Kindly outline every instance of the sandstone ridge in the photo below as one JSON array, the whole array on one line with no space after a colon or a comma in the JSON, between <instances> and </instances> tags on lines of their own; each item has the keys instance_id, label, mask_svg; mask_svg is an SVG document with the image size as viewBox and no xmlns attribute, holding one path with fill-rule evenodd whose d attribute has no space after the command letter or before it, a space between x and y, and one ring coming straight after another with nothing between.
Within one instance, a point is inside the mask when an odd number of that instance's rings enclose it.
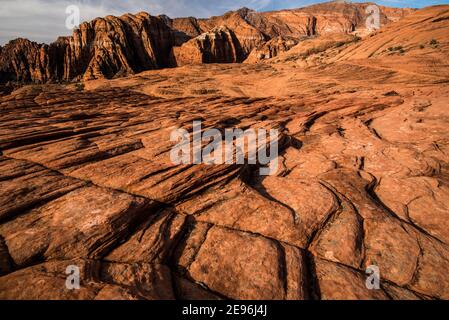
<instances>
[{"instance_id":1,"label":"sandstone ridge","mask_svg":"<svg viewBox=\"0 0 449 320\"><path fill-rule=\"evenodd\" d=\"M62 37L49 45L32 42L25 39L15 39L0 49L0 83L13 82L25 83L29 82L40 83L76 81L127 76L146 70L165 68L191 63L230 62L241 62L247 58L254 49L260 47L278 37L287 37L297 39L331 33L365 33L366 7L370 4L326 3L304 8L261 13L245 8L207 19L185 18L171 19L164 15L152 16L147 13L127 14L119 17L109 16L82 23L70 37ZM386 24L409 14L413 10L381 7L381 23ZM218 28L224 29L217 33Z\"/></svg>"}]
</instances>

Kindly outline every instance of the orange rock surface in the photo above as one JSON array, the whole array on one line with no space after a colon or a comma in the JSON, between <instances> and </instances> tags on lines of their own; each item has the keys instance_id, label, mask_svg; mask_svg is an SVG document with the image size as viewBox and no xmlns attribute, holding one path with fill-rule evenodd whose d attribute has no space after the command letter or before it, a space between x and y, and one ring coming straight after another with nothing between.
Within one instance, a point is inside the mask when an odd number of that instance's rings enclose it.
<instances>
[{"instance_id":1,"label":"orange rock surface","mask_svg":"<svg viewBox=\"0 0 449 320\"><path fill-rule=\"evenodd\" d=\"M258 63L198 64L143 72L114 80L99 79L84 82L84 89L71 84L29 85L0 92L0 299L408 299L449 299L449 77L448 54L449 6L434 6L404 15L402 11L390 9L392 22L372 34L360 37L342 31L352 27L330 17L316 21L318 31L337 24L345 29L304 39L294 46ZM192 122L201 118L203 128L277 128L280 133L278 172L271 176L260 176L258 165L238 164L174 164L170 159L170 134L174 128L192 129ZM133 23L150 18L161 33L173 26L192 37L201 36L205 24L223 23L227 16L201 20L169 20L165 17L151 18L142 14ZM72 265L80 267L81 289L72 291L66 288L66 267ZM366 287L367 268L374 265L380 269L380 288L372 291ZM102 62L101 58L89 61L88 75L95 74ZM258 46L258 37L241 46L244 53ZM246 25L244 32L225 24L236 35L258 33ZM254 25L259 18L277 19L278 12L253 16ZM287 11L286 24L298 11ZM81 28L80 35L89 32L90 23ZM153 55L155 64L168 55ZM317 8L299 9L306 16ZM190 40L182 45L197 50ZM165 48L165 37L157 45ZM108 19L95 22L107 25ZM307 28L298 33L307 35Z\"/></svg>"}]
</instances>

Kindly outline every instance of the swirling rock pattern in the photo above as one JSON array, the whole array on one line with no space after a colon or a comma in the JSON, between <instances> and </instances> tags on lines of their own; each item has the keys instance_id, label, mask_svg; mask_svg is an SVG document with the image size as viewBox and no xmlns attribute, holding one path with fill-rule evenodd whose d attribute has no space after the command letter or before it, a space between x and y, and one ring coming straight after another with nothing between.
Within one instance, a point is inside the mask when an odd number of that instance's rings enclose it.
<instances>
[{"instance_id":1,"label":"swirling rock pattern","mask_svg":"<svg viewBox=\"0 0 449 320\"><path fill-rule=\"evenodd\" d=\"M259 64L203 64L147 71L123 79L86 81L84 91L71 84L31 85L1 93L0 104L0 299L449 299L449 90L448 43L449 6L424 8L359 41L324 38L312 39ZM280 132L277 174L261 177L258 165L236 164L174 164L170 159L170 134L174 128L192 129L192 121L201 119L203 128L276 128ZM380 288L372 291L366 287L366 268L374 265L380 269ZM67 266L77 266L80 271L80 290L66 288ZM401 45L404 50L388 50Z\"/></svg>"}]
</instances>

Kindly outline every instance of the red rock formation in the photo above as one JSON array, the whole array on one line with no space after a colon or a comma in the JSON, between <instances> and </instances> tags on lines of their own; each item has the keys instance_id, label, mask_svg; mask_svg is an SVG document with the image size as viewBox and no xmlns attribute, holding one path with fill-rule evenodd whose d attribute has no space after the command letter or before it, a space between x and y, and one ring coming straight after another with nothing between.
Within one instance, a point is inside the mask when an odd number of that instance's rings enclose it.
<instances>
[{"instance_id":1,"label":"red rock formation","mask_svg":"<svg viewBox=\"0 0 449 320\"><path fill-rule=\"evenodd\" d=\"M188 35L194 37L220 25L224 25L233 30L245 53L249 54L252 50L272 38L281 36L298 38L302 36L320 35L328 33L348 33L358 30L362 31L366 29L365 23L367 16L365 11L369 3L324 3L298 9L276 11L259 13L248 8L244 8L226 13L222 16L212 17L208 19L182 18L172 20L171 26L175 29ZM402 9L379 6L381 14L381 25L389 23L411 13L414 9Z\"/></svg>"},{"instance_id":2,"label":"red rock formation","mask_svg":"<svg viewBox=\"0 0 449 320\"><path fill-rule=\"evenodd\" d=\"M120 17L109 16L80 24L71 37L62 37L50 45L38 44L22 39L18 39L7 44L0 52L0 83L10 81L43 83L58 81L74 81L104 78L110 78L129 75L146 70L172 66L172 49L179 64L217 62L240 62L249 55L252 50L261 46L271 39L282 36L294 38L331 33L346 33L365 30L365 10L368 4L326 3L299 9L259 13L245 8L207 19L185 18L172 19L163 15L157 17L151 16L147 13L127 14ZM383 24L394 21L411 12L411 10L381 7ZM217 31L217 27L225 26L227 31ZM199 36L197 40L189 40Z\"/></svg>"},{"instance_id":3,"label":"red rock formation","mask_svg":"<svg viewBox=\"0 0 449 320\"><path fill-rule=\"evenodd\" d=\"M29 81L43 83L56 80L70 81L71 80L107 78L131 74L145 70L169 66L169 56L173 41L173 35L171 30L161 18L151 16L146 13L140 13L136 15L127 14L120 17L108 16L104 18L98 18L90 22L83 23L73 33L72 37L62 37L50 45L40 44L23 39L14 40L5 46L0 55L0 65L2 72L0 82L5 82L9 80L28 82Z\"/></svg>"},{"instance_id":4,"label":"red rock formation","mask_svg":"<svg viewBox=\"0 0 449 320\"><path fill-rule=\"evenodd\" d=\"M0 97L0 299L339 299L449 299L449 90L448 40L449 6L436 6L419 11L365 39L351 41L352 35L328 35L307 40L274 59L271 64L198 65L147 71L124 79L86 81L84 92L71 85L56 84L25 86ZM278 129L280 136L278 170L273 176L260 176L257 166L245 164L174 164L169 157L174 143L169 139L174 128L192 129L193 119L202 119L202 129ZM75 265L80 271L80 290L66 288L66 267ZM367 268L379 266L381 286L378 290L367 289ZM387 50L389 46L402 47L404 52Z\"/></svg>"},{"instance_id":5,"label":"red rock formation","mask_svg":"<svg viewBox=\"0 0 449 320\"><path fill-rule=\"evenodd\" d=\"M62 66L58 62L61 52L61 43L57 41L51 45L42 45L20 38L10 42L4 47L0 53L0 82L5 82L11 80L27 82L29 81L38 82L45 82L58 79L58 72L63 71L58 67Z\"/></svg>"},{"instance_id":6,"label":"red rock formation","mask_svg":"<svg viewBox=\"0 0 449 320\"><path fill-rule=\"evenodd\" d=\"M187 64L210 63L224 63L241 62L243 58L243 53L241 49L240 44L233 32L228 28L224 26L219 26L185 43L180 47L174 47L173 50L174 59L177 66L181 66Z\"/></svg>"},{"instance_id":7,"label":"red rock formation","mask_svg":"<svg viewBox=\"0 0 449 320\"><path fill-rule=\"evenodd\" d=\"M145 13L140 13L136 15L127 14L120 17L109 16L96 19L91 22L81 24L79 29L74 32L67 50L65 79L71 79L82 74L84 79L109 78L122 75L127 75L145 70L166 67L169 63L168 57L172 44L172 33L163 20Z\"/></svg>"},{"instance_id":8,"label":"red rock formation","mask_svg":"<svg viewBox=\"0 0 449 320\"><path fill-rule=\"evenodd\" d=\"M275 57L280 53L285 52L289 50L299 42L294 39L286 39L283 37L277 37L268 41L264 44L257 48L253 50L245 61L245 63L257 63L261 61Z\"/></svg>"},{"instance_id":9,"label":"red rock formation","mask_svg":"<svg viewBox=\"0 0 449 320\"><path fill-rule=\"evenodd\" d=\"M172 19L166 16L162 16L164 20L169 27L173 29L174 37L174 46L180 46L192 38L199 36L202 32L197 19L193 17Z\"/></svg>"}]
</instances>

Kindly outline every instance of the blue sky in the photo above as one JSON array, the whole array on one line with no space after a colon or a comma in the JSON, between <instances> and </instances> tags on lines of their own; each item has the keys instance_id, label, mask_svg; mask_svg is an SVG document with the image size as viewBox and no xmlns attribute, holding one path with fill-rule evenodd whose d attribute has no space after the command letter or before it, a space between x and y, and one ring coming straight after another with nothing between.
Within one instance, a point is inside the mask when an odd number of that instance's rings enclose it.
<instances>
[{"instance_id":1,"label":"blue sky","mask_svg":"<svg viewBox=\"0 0 449 320\"><path fill-rule=\"evenodd\" d=\"M245 6L260 11L295 8L326 1L308 0L130 0L126 1L120 0L0 0L0 45L4 45L8 41L18 37L24 37L34 41L48 43L53 41L60 35L68 35L72 32L66 28L65 23L67 16L65 12L67 6L75 4L80 8L81 21L86 21L100 16L104 16L109 14L118 15L128 12L135 13L141 11L146 11L154 15L165 13L171 17L189 16L204 17L222 14L227 11L237 9ZM449 4L449 0L415 0L411 1L399 0L390 0L388 1L375 1L379 4L397 7L422 7L437 4Z\"/></svg>"}]
</instances>

